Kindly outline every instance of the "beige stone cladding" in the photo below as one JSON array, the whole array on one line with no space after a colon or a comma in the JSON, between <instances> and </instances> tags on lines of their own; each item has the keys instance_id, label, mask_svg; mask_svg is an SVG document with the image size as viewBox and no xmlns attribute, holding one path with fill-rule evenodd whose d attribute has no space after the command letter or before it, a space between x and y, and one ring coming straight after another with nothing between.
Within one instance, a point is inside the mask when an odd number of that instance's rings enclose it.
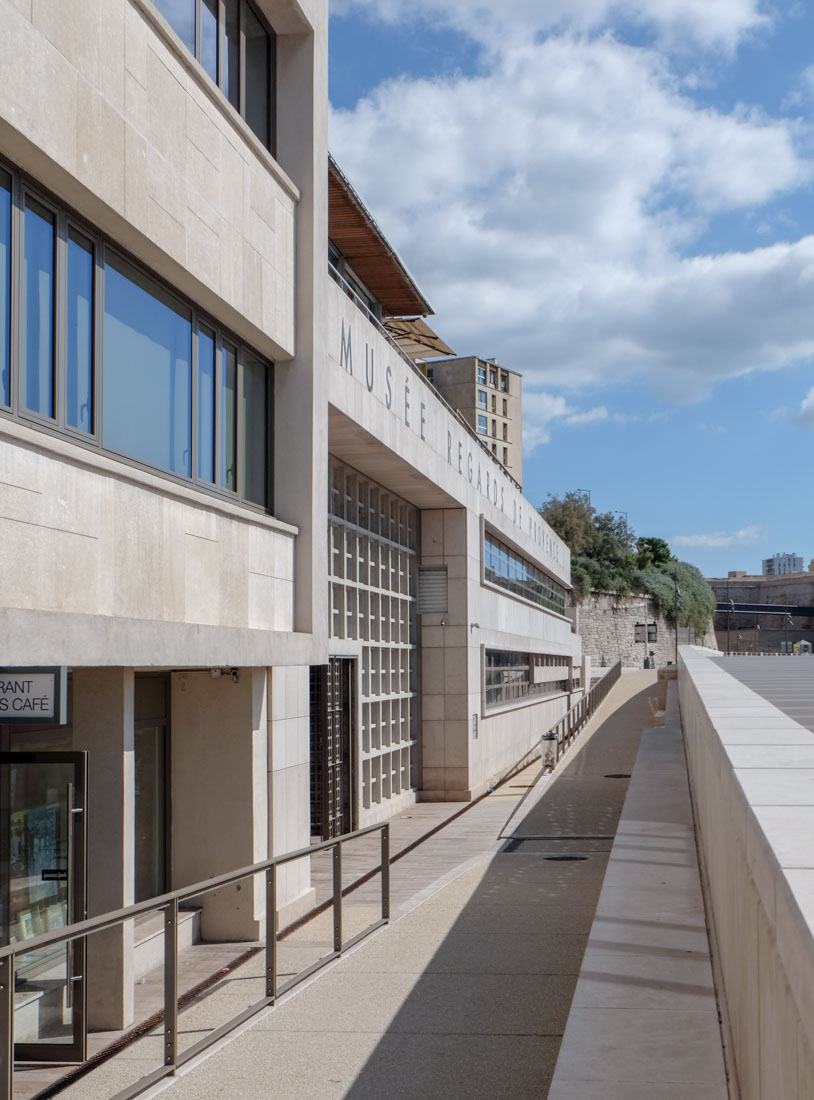
<instances>
[{"instance_id":1,"label":"beige stone cladding","mask_svg":"<svg viewBox=\"0 0 814 1100\"><path fill-rule=\"evenodd\" d=\"M74 0L70 3L21 4L0 0L0 71L4 75L0 120L0 151L176 287L271 357L290 357L294 347L294 223L298 189L259 142L147 0Z\"/></svg>"},{"instance_id":2,"label":"beige stone cladding","mask_svg":"<svg viewBox=\"0 0 814 1100\"><path fill-rule=\"evenodd\" d=\"M330 284L330 448L333 455L418 508L421 537L419 565L447 565L448 612L419 615L421 736L418 751L421 798L456 800L474 797L524 754L569 706L568 691L487 710L483 701L483 654L486 649L560 657L573 666L581 661L580 641L567 618L483 581L483 523L530 563L566 588L570 580L570 553L492 457L450 412L416 371L334 284Z\"/></svg>"}]
</instances>

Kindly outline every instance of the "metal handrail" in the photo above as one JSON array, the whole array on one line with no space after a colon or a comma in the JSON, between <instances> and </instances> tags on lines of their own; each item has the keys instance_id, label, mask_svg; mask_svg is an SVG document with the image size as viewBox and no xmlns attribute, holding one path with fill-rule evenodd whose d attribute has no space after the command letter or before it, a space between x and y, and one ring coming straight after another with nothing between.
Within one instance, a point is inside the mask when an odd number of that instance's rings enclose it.
<instances>
[{"instance_id":1,"label":"metal handrail","mask_svg":"<svg viewBox=\"0 0 814 1100\"><path fill-rule=\"evenodd\" d=\"M112 1100L128 1100L167 1076L262 1009L273 1005L277 999L389 921L390 915L390 825L385 821L324 842L271 858L147 900L11 944L0 947L0 1100L12 1100L14 1066L14 959L48 947L68 943L117 926L149 912L164 911L164 1064L115 1096ZM259 874L266 874L266 995L181 1053L177 1046L178 994L178 959L177 926L180 903ZM277 867L329 850L333 850L333 950L279 986L277 982ZM373 872L381 870L381 917L347 940L343 939L342 844L373 833L381 832L381 864Z\"/></svg>"},{"instance_id":2,"label":"metal handrail","mask_svg":"<svg viewBox=\"0 0 814 1100\"><path fill-rule=\"evenodd\" d=\"M622 664L621 660L615 664L584 694L582 698L561 717L540 739L540 754L543 761L547 741L557 740L557 757L563 752L571 745L582 728L621 677Z\"/></svg>"},{"instance_id":3,"label":"metal handrail","mask_svg":"<svg viewBox=\"0 0 814 1100\"><path fill-rule=\"evenodd\" d=\"M499 467L501 473L522 493L522 487L504 467L461 413L450 405L376 316L364 301L333 264L329 261L329 273L334 280L353 301L381 336L385 339L441 404L488 456L493 463Z\"/></svg>"}]
</instances>

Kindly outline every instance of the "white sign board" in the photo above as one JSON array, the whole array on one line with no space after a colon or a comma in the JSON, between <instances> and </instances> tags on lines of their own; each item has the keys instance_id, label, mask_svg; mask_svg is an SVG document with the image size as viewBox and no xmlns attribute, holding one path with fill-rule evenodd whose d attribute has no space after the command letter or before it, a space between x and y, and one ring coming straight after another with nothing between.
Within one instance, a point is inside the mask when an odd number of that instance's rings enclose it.
<instances>
[{"instance_id":1,"label":"white sign board","mask_svg":"<svg viewBox=\"0 0 814 1100\"><path fill-rule=\"evenodd\" d=\"M66 722L67 671L65 667L47 668L0 668L0 723L11 723L62 724Z\"/></svg>"}]
</instances>

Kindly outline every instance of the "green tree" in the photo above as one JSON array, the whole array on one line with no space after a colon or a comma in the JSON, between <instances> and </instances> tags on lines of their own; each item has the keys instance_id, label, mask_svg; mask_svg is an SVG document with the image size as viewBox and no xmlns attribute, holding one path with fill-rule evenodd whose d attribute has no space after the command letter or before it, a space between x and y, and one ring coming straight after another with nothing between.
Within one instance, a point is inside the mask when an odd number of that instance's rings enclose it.
<instances>
[{"instance_id":1,"label":"green tree","mask_svg":"<svg viewBox=\"0 0 814 1100\"><path fill-rule=\"evenodd\" d=\"M538 510L543 518L571 549L571 576L575 599L579 602L592 591L626 593L633 591L648 593L661 613L674 622L677 614L679 625L694 627L697 633L703 634L712 620L716 604L715 596L700 571L689 563L675 560L666 541L657 537L644 537L637 539L624 518L613 512L597 513L586 494L571 490L561 498L551 496Z\"/></svg>"},{"instance_id":2,"label":"green tree","mask_svg":"<svg viewBox=\"0 0 814 1100\"><path fill-rule=\"evenodd\" d=\"M672 560L672 555L669 546L664 539L653 537L641 537L636 540L637 558L637 567L640 571L650 565L661 567Z\"/></svg>"}]
</instances>

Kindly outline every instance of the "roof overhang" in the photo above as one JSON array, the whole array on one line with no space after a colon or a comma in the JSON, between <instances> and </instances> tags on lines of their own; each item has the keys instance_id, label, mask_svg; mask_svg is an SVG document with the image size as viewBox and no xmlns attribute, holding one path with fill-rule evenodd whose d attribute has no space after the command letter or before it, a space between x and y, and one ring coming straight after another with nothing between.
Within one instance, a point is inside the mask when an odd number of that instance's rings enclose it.
<instances>
[{"instance_id":1,"label":"roof overhang","mask_svg":"<svg viewBox=\"0 0 814 1100\"><path fill-rule=\"evenodd\" d=\"M453 350L438 336L421 317L388 317L384 323L387 330L409 357L415 360L427 360L456 354Z\"/></svg>"},{"instance_id":2,"label":"roof overhang","mask_svg":"<svg viewBox=\"0 0 814 1100\"><path fill-rule=\"evenodd\" d=\"M380 303L384 316L429 316L434 312L395 251L388 242L357 194L332 157L329 156L329 236L346 258L356 273Z\"/></svg>"}]
</instances>

